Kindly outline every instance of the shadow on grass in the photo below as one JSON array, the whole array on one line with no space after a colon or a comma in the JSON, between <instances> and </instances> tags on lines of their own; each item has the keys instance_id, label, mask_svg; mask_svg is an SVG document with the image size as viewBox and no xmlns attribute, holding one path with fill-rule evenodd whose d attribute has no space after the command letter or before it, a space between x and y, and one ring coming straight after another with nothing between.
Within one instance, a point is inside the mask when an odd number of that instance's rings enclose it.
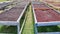
<instances>
[{"instance_id":1,"label":"shadow on grass","mask_svg":"<svg viewBox=\"0 0 60 34\"><path fill-rule=\"evenodd\" d=\"M40 26L42 27L37 27L38 32L60 32L60 27L56 26Z\"/></svg>"},{"instance_id":2,"label":"shadow on grass","mask_svg":"<svg viewBox=\"0 0 60 34\"><path fill-rule=\"evenodd\" d=\"M17 34L17 27L15 26L2 26L0 30L0 33L10 33Z\"/></svg>"}]
</instances>

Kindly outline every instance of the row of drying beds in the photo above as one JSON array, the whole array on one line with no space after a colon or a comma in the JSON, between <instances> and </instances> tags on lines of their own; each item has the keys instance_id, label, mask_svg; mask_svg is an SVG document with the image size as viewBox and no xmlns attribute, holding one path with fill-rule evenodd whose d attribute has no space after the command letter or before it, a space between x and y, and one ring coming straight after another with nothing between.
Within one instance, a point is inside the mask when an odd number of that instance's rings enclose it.
<instances>
[{"instance_id":1,"label":"row of drying beds","mask_svg":"<svg viewBox=\"0 0 60 34\"><path fill-rule=\"evenodd\" d=\"M33 14L34 14L34 21L35 21L35 34L60 34L60 32L43 32L41 33L41 32L38 32L38 28L36 28L41 26L52 26L52 25L60 25L60 21L49 21L49 22L44 22L42 21L42 22L39 22L39 20L37 20L37 17L35 12L36 10L34 10L35 7L34 6L33 4L37 4L38 6L39 4L41 5L41 3L42 3L42 6L44 6L45 4L43 5L43 3L42 2L32 2ZM36 9L39 10L39 9ZM47 6L48 7L48 6ZM40 9L41 9L41 8ZM38 11L37 12L38 12ZM57 12L56 12L57 13ZM59 13L58 14L59 14ZM57 17L58 17L58 16ZM38 18L39 18L39 17Z\"/></svg>"},{"instance_id":2,"label":"row of drying beds","mask_svg":"<svg viewBox=\"0 0 60 34\"><path fill-rule=\"evenodd\" d=\"M22 8L19 8L21 10L20 12L21 12L21 14L19 14L19 11L16 8L13 7L13 8L12 8L6 12L0 14L0 25L7 25L7 26L17 26L17 34L20 34L22 32L20 31L20 19L21 19L26 9L29 4L29 2L27 2L24 6L24 8L20 6ZM12 13L14 11L15 8L17 12ZM10 16L8 16L9 15L9 11L10 11L11 14L10 14ZM17 16L13 16L16 13ZM5 18L5 17L8 17L8 18ZM1 17L1 16L3 16ZM5 3L4 4L5 4ZM5 6L5 5L4 5ZM21 9L22 9L22 10ZM11 11L10 10L11 10ZM12 16L13 16L13 17ZM10 18L11 18L11 19ZM15 20L14 20L15 19Z\"/></svg>"},{"instance_id":3,"label":"row of drying beds","mask_svg":"<svg viewBox=\"0 0 60 34\"><path fill-rule=\"evenodd\" d=\"M0 10L3 10L5 7L10 5L14 3L12 2L2 2L4 3L0 3Z\"/></svg>"}]
</instances>

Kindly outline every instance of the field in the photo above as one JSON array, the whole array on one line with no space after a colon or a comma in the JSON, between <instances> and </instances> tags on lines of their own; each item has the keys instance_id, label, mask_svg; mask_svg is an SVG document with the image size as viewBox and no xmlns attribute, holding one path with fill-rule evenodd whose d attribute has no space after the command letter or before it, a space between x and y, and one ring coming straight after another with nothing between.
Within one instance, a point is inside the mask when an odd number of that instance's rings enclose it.
<instances>
[{"instance_id":1,"label":"field","mask_svg":"<svg viewBox=\"0 0 60 34\"><path fill-rule=\"evenodd\" d=\"M34 30L34 21L32 11L31 6L30 4L26 11L26 15L24 14L21 19L20 26L21 27L25 17L27 15L26 21L23 29L22 34L34 34L35 33ZM58 26L45 26L37 27L38 32L60 32L60 25L56 25ZM0 25L0 33L8 33L6 32L16 34L17 32L16 28L17 30L17 27L15 26L6 26ZM3 2L8 0L0 0L0 2ZM44 13L42 12L38 11L41 13ZM36 11L36 13L37 13L37 12ZM52 12L51 11L51 13L52 13Z\"/></svg>"}]
</instances>

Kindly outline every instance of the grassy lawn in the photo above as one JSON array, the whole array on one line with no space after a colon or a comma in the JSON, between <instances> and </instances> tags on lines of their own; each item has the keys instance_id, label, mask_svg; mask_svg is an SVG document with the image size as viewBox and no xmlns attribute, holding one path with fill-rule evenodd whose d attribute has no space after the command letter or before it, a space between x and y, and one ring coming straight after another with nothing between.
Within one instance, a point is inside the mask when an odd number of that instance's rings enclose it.
<instances>
[{"instance_id":1,"label":"grassy lawn","mask_svg":"<svg viewBox=\"0 0 60 34\"><path fill-rule=\"evenodd\" d=\"M27 17L26 21L22 34L34 34L34 30L33 21L31 8L31 5L30 5L27 10Z\"/></svg>"},{"instance_id":2,"label":"grassy lawn","mask_svg":"<svg viewBox=\"0 0 60 34\"><path fill-rule=\"evenodd\" d=\"M3 2L8 0L0 0L0 2Z\"/></svg>"}]
</instances>

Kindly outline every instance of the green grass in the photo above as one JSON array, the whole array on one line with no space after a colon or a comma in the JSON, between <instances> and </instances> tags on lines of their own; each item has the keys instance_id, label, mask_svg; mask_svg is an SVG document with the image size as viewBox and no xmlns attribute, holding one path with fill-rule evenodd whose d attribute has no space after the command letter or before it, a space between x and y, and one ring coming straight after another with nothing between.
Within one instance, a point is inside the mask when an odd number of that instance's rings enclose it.
<instances>
[{"instance_id":1,"label":"green grass","mask_svg":"<svg viewBox=\"0 0 60 34\"><path fill-rule=\"evenodd\" d=\"M0 2L3 2L8 0L0 0Z\"/></svg>"},{"instance_id":2,"label":"green grass","mask_svg":"<svg viewBox=\"0 0 60 34\"><path fill-rule=\"evenodd\" d=\"M17 27L15 26L0 26L0 33L6 33L4 34L8 33L17 34Z\"/></svg>"},{"instance_id":3,"label":"green grass","mask_svg":"<svg viewBox=\"0 0 60 34\"><path fill-rule=\"evenodd\" d=\"M20 28L21 28L23 23L26 16L26 12L25 12L22 17L20 21Z\"/></svg>"},{"instance_id":4,"label":"green grass","mask_svg":"<svg viewBox=\"0 0 60 34\"><path fill-rule=\"evenodd\" d=\"M40 32L60 32L60 25L58 26L45 26L37 27L39 33Z\"/></svg>"},{"instance_id":5,"label":"green grass","mask_svg":"<svg viewBox=\"0 0 60 34\"><path fill-rule=\"evenodd\" d=\"M34 31L33 20L32 14L31 5L27 8L27 17L26 21L22 34L34 34Z\"/></svg>"}]
</instances>

